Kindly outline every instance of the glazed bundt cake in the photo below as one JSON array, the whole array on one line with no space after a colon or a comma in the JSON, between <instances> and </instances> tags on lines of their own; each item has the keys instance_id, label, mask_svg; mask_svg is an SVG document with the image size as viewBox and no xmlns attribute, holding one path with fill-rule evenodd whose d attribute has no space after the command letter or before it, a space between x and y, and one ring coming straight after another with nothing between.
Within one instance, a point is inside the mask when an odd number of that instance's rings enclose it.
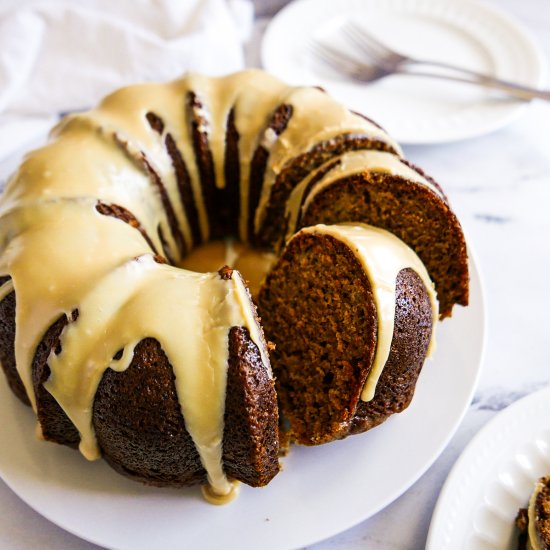
<instances>
[{"instance_id":1,"label":"glazed bundt cake","mask_svg":"<svg viewBox=\"0 0 550 550\"><path fill-rule=\"evenodd\" d=\"M52 132L49 144L29 154L6 186L0 204L0 361L14 394L35 409L42 438L78 448L89 460L102 455L114 469L131 478L159 486L204 485L211 499L230 499L236 479L253 486L266 485L278 471L279 413L269 354L275 364L280 400L297 441L312 444L366 430L407 405L430 341L436 309L432 289L419 255L435 284L442 317L450 315L453 304L468 304L468 266L463 232L438 184L402 158L400 147L375 123L346 109L318 88L291 87L260 71L251 70L218 79L192 75L170 83L127 86L104 99L95 110L66 116ZM187 269L194 250L223 238L231 253L207 273ZM240 272L223 265L240 266L259 289L266 273L266 284L259 292L259 312L272 345L267 347L257 313ZM392 289L381 307L377 272ZM299 357L319 362L299 372ZM311 397L296 398L298 388L311 388ZM294 342L283 326L301 334ZM362 224L383 227L397 237ZM314 335L321 312L324 325Z\"/></svg>"}]
</instances>

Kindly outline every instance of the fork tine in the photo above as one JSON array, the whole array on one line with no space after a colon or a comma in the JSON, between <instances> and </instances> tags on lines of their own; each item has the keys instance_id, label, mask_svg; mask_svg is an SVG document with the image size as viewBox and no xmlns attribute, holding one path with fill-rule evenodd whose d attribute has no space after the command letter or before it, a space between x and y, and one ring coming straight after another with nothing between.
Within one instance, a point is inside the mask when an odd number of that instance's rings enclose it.
<instances>
[{"instance_id":1,"label":"fork tine","mask_svg":"<svg viewBox=\"0 0 550 550\"><path fill-rule=\"evenodd\" d=\"M346 37L350 40L354 47L358 48L362 55L371 63L377 65L384 65L387 59L384 53L375 48L372 48L364 43L360 36L357 36L354 31L349 31L344 28L344 33Z\"/></svg>"},{"instance_id":2,"label":"fork tine","mask_svg":"<svg viewBox=\"0 0 550 550\"><path fill-rule=\"evenodd\" d=\"M348 22L343 29L344 34L352 41L354 45L360 49L363 55L369 59L372 63L389 70L393 70L404 63L411 62L411 59L393 50L381 42L376 38L353 22Z\"/></svg>"},{"instance_id":3,"label":"fork tine","mask_svg":"<svg viewBox=\"0 0 550 550\"><path fill-rule=\"evenodd\" d=\"M388 75L390 73L385 69L377 65L371 65L363 63L359 61L351 55L329 46L315 41L311 41L306 44L307 49L312 53L314 57L340 74L342 74L364 83L368 82L372 82Z\"/></svg>"},{"instance_id":4,"label":"fork tine","mask_svg":"<svg viewBox=\"0 0 550 550\"><path fill-rule=\"evenodd\" d=\"M352 76L358 75L361 68L359 62L358 62L347 55L327 45L312 41L308 43L308 48L316 58L338 72L344 72L354 75Z\"/></svg>"},{"instance_id":5,"label":"fork tine","mask_svg":"<svg viewBox=\"0 0 550 550\"><path fill-rule=\"evenodd\" d=\"M374 53L380 57L384 57L396 54L396 53L362 28L360 28L356 23L349 21L344 27L344 31L356 44L364 49Z\"/></svg>"}]
</instances>

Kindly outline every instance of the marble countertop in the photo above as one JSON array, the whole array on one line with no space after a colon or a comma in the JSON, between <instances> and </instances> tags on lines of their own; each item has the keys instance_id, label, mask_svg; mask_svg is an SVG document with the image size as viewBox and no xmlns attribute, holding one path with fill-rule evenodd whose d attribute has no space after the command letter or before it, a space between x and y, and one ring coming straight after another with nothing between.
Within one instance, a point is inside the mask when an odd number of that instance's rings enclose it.
<instances>
[{"instance_id":1,"label":"marble countertop","mask_svg":"<svg viewBox=\"0 0 550 550\"><path fill-rule=\"evenodd\" d=\"M318 550L371 548L393 550L424 548L432 513L441 487L454 463L471 438L499 411L523 396L550 384L550 348L546 341L549 328L550 295L547 282L550 267L550 102L535 101L515 123L489 135L458 143L433 146L410 146L405 148L405 155L442 183L475 251L484 284L488 316L487 344L483 369L474 399L459 429L437 461L407 492L376 515L347 531L307 548ZM0 480L0 548L14 550L36 548L46 549L91 550L97 547L64 531L37 514L17 497ZM528 28L539 43L550 63L550 11L547 0L493 0L500 8L508 10ZM271 14L269 7L281 4L263 1L260 5L254 36L248 50L248 65L258 65L257 46Z\"/></svg>"}]
</instances>

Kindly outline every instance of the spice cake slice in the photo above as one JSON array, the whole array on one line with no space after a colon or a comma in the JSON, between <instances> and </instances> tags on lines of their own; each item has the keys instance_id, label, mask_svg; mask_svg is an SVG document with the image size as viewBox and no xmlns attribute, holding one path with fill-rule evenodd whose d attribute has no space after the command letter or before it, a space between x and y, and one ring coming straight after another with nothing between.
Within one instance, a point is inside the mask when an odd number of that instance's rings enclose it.
<instances>
[{"instance_id":1,"label":"spice cake slice","mask_svg":"<svg viewBox=\"0 0 550 550\"><path fill-rule=\"evenodd\" d=\"M519 510L515 523L520 532L518 538L518 550L525 550L529 549L540 550L546 550L550 549L550 476L545 476L538 480L530 497L528 508L524 508Z\"/></svg>"},{"instance_id":2,"label":"spice cake slice","mask_svg":"<svg viewBox=\"0 0 550 550\"><path fill-rule=\"evenodd\" d=\"M360 222L380 227L396 235L415 251L425 265L437 289L441 319L450 316L454 304L468 305L469 271L465 239L459 222L439 185L432 179L410 164L394 155L379 151L355 151L343 154L337 159L326 163L304 180L293 190L287 205L287 240L300 228L318 224L335 224L345 222Z\"/></svg>"},{"instance_id":3,"label":"spice cake slice","mask_svg":"<svg viewBox=\"0 0 550 550\"><path fill-rule=\"evenodd\" d=\"M429 348L437 315L437 303L431 282L423 265L411 249L388 232L363 224L353 225L316 226L302 230L291 239L269 275L259 294L259 309L266 336L276 346L271 357L282 413L290 425L291 438L300 444L316 445L370 429L408 406L414 392L415 384Z\"/></svg>"}]
</instances>

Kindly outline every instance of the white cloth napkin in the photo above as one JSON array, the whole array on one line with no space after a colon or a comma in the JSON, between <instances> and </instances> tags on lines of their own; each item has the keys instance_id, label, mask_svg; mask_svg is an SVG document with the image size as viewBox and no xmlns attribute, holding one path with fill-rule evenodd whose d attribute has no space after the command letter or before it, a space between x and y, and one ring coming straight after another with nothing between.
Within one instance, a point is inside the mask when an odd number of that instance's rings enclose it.
<instances>
[{"instance_id":1,"label":"white cloth napkin","mask_svg":"<svg viewBox=\"0 0 550 550\"><path fill-rule=\"evenodd\" d=\"M244 67L243 42L252 31L253 9L250 0L33 0L2 0L0 7L0 159L12 152L31 136L48 126L63 112L91 107L110 91L125 84L143 81L159 81L173 79L191 70L213 75L229 73Z\"/></svg>"}]
</instances>

